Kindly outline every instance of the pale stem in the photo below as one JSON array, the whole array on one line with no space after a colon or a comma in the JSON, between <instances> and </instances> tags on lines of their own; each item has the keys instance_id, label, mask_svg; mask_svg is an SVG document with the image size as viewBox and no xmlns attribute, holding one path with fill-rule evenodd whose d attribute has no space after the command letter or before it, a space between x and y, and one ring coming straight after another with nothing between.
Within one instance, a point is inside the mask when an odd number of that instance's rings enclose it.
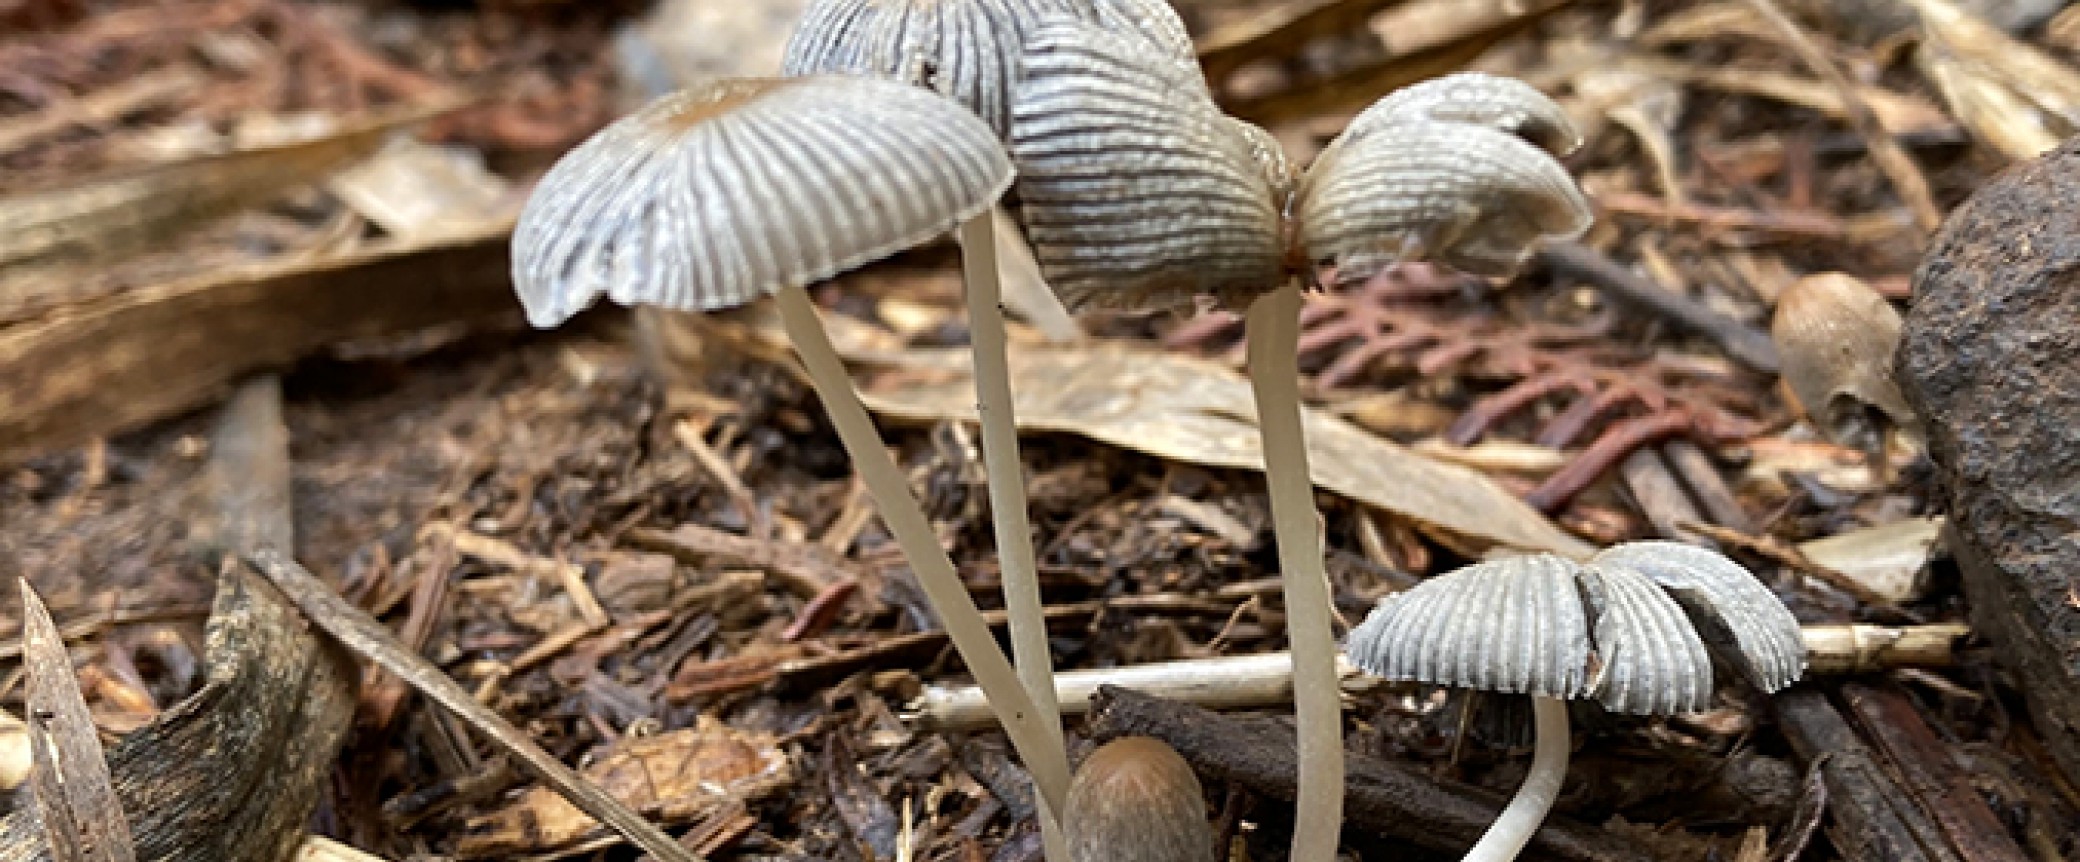
<instances>
[{"instance_id":1,"label":"pale stem","mask_svg":"<svg viewBox=\"0 0 2080 862\"><path fill-rule=\"evenodd\" d=\"M1059 727L1051 733L1001 650L901 472L863 406L806 290L798 286L777 290L776 300L785 328L857 472L959 654L988 697L1009 738L1032 775L1049 810L1060 811L1070 776L1058 751Z\"/></svg>"},{"instance_id":2,"label":"pale stem","mask_svg":"<svg viewBox=\"0 0 2080 862\"><path fill-rule=\"evenodd\" d=\"M1291 862L1331 862L1336 858L1342 823L1344 767L1339 696L1335 660L1337 649L1331 627L1331 601L1318 539L1316 510L1301 418L1296 354L1301 296L1294 281L1254 300L1247 313L1248 369L1255 396L1285 600L1292 654L1299 767L1294 834L1290 854Z\"/></svg>"},{"instance_id":3,"label":"pale stem","mask_svg":"<svg viewBox=\"0 0 2080 862\"><path fill-rule=\"evenodd\" d=\"M1068 768L1054 686L1050 650L1031 530L1008 365L1007 341L992 215L988 211L965 222L959 229L970 323L974 374L989 499L1014 663L1049 742L1045 756L1066 774ZM1043 800L1041 822L1048 859L1068 859L1054 816Z\"/></svg>"},{"instance_id":4,"label":"pale stem","mask_svg":"<svg viewBox=\"0 0 2080 862\"><path fill-rule=\"evenodd\" d=\"M1565 701L1558 699L1534 696L1535 744L1533 764L1519 790L1479 840L1463 858L1461 862L1512 862L1535 834L1562 789L1570 750L1569 720Z\"/></svg>"}]
</instances>

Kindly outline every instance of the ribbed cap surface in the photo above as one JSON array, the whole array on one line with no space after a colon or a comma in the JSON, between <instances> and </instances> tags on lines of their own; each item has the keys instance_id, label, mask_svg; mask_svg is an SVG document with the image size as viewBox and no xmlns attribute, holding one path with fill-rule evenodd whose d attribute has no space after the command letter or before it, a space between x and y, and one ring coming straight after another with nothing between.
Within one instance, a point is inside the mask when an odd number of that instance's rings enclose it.
<instances>
[{"instance_id":1,"label":"ribbed cap surface","mask_svg":"<svg viewBox=\"0 0 2080 862\"><path fill-rule=\"evenodd\" d=\"M724 81L665 97L613 124L565 155L544 177L525 206L513 238L513 279L532 324L555 326L605 294L618 303L705 311L733 307L785 286L813 283L940 234L991 205L1010 183L1011 167L994 134L966 109L924 90L871 78L824 77Z\"/></svg>"},{"instance_id":2,"label":"ribbed cap surface","mask_svg":"<svg viewBox=\"0 0 2080 862\"><path fill-rule=\"evenodd\" d=\"M1609 710L1638 714L1665 714L1702 711L1709 705L1713 681L1710 658L1690 621L1679 606L1651 581L1631 570L1589 568L1580 572L1580 581L1591 608L1598 669L1589 691Z\"/></svg>"},{"instance_id":3,"label":"ribbed cap surface","mask_svg":"<svg viewBox=\"0 0 2080 862\"><path fill-rule=\"evenodd\" d=\"M1338 141L1349 141L1411 121L1425 120L1479 125L1518 136L1558 156L1570 154L1582 144L1581 134L1559 106L1535 88L1517 79L1472 72L1441 76L1395 91L1361 112L1348 125Z\"/></svg>"},{"instance_id":4,"label":"ribbed cap surface","mask_svg":"<svg viewBox=\"0 0 2080 862\"><path fill-rule=\"evenodd\" d=\"M1587 229L1593 219L1588 203L1565 170L1544 151L1518 137L1480 125L1412 119L1374 130L1345 144L1332 145L1310 169L1296 205L1300 240L1309 260L1337 265L1340 278L1361 278L1381 266L1398 261L1430 259L1476 274L1503 275L1513 272L1540 239L1573 239Z\"/></svg>"},{"instance_id":5,"label":"ribbed cap surface","mask_svg":"<svg viewBox=\"0 0 2080 862\"><path fill-rule=\"evenodd\" d=\"M1797 679L1804 670L1804 645L1798 625L1783 605L1738 564L1710 550L1669 542L1639 542L1608 549L1583 566L1549 555L1517 557L1467 566L1385 599L1348 637L1344 651L1356 666L1381 677L1485 690L1563 698L1594 697L1610 710L1651 715L1698 711L1709 707L1713 682L1706 641L1725 642L1757 687L1772 692Z\"/></svg>"},{"instance_id":6,"label":"ribbed cap surface","mask_svg":"<svg viewBox=\"0 0 2080 862\"><path fill-rule=\"evenodd\" d=\"M1348 637L1344 651L1356 666L1379 677L1491 691L1570 699L1586 695L1591 651L1588 618L1575 582L1576 565L1557 556L1541 554L1507 558L1473 565L1430 579L1409 590L1387 597Z\"/></svg>"},{"instance_id":7,"label":"ribbed cap surface","mask_svg":"<svg viewBox=\"0 0 2080 862\"><path fill-rule=\"evenodd\" d=\"M1047 13L1092 17L1088 0L813 0L789 42L783 62L783 75L835 73L892 78L905 83L924 85L968 108L990 125L1001 140L1009 137L1010 97L1024 36Z\"/></svg>"},{"instance_id":8,"label":"ribbed cap surface","mask_svg":"<svg viewBox=\"0 0 2080 862\"><path fill-rule=\"evenodd\" d=\"M1022 218L1046 277L1068 308L1150 308L1182 305L1203 294L1237 305L1279 283L1282 276L1278 198L1257 150L1269 139L1251 136L1215 108L1197 71L1157 53L1146 35L1121 35L1077 21L1052 19L1032 34L1015 100L1012 151L1018 166Z\"/></svg>"},{"instance_id":9,"label":"ribbed cap surface","mask_svg":"<svg viewBox=\"0 0 2080 862\"><path fill-rule=\"evenodd\" d=\"M1654 582L1683 608L1706 642L1721 646L1751 683L1766 692L1773 692L1796 681L1806 669L1806 651L1801 629L1795 617L1751 572L1725 556L1703 548L1675 542L1647 541L1616 546L1592 558L1588 565L1602 573L1629 570Z\"/></svg>"}]
</instances>

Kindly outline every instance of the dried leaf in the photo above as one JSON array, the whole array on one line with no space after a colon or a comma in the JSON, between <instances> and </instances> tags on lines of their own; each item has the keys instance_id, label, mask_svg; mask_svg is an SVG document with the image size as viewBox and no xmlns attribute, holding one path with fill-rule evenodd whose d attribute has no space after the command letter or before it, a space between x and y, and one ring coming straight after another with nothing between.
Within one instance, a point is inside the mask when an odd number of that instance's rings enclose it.
<instances>
[{"instance_id":1,"label":"dried leaf","mask_svg":"<svg viewBox=\"0 0 2080 862\"><path fill-rule=\"evenodd\" d=\"M1933 547L1939 540L1945 521L1941 517L1910 518L1801 543L1797 549L1807 560L1852 579L1876 594L1896 603L1905 602L1920 597L1926 586L1920 575Z\"/></svg>"},{"instance_id":2,"label":"dried leaf","mask_svg":"<svg viewBox=\"0 0 2080 862\"><path fill-rule=\"evenodd\" d=\"M327 182L327 188L363 216L392 236L410 240L454 233L517 215L518 198L510 194L510 183L486 169L481 153L461 147L430 145L411 140L397 140L374 157L340 172Z\"/></svg>"},{"instance_id":3,"label":"dried leaf","mask_svg":"<svg viewBox=\"0 0 2080 862\"><path fill-rule=\"evenodd\" d=\"M0 198L0 222L10 226L0 234L0 267L69 250L101 255L133 250L268 199L368 154L398 129L455 106L450 101L363 123L313 141L205 157L89 181L55 189Z\"/></svg>"},{"instance_id":4,"label":"dried leaf","mask_svg":"<svg viewBox=\"0 0 2080 862\"><path fill-rule=\"evenodd\" d=\"M1224 468L1259 470L1263 464L1249 384L1232 370L1210 361L1114 344L1012 352L1011 366L1018 418L1022 428L1073 433L1165 458ZM1310 461L1317 485L1422 524L1477 549L1499 545L1584 558L1591 550L1477 472L1424 458L1323 413L1308 411L1305 417ZM974 400L965 351L909 352L876 356L896 365L945 372L865 392L863 398L874 411L919 421L974 417Z\"/></svg>"},{"instance_id":5,"label":"dried leaf","mask_svg":"<svg viewBox=\"0 0 2080 862\"><path fill-rule=\"evenodd\" d=\"M2048 54L2010 36L1947 0L1906 0L1922 18L1923 41L1916 53L1917 64L1940 92L1957 118L1988 144L2014 160L2034 158L2080 128L2080 73Z\"/></svg>"},{"instance_id":6,"label":"dried leaf","mask_svg":"<svg viewBox=\"0 0 2080 862\"><path fill-rule=\"evenodd\" d=\"M790 761L769 736L739 731L703 714L696 727L626 739L582 774L617 799L668 824L691 821L730 803L756 802L786 788L794 781ZM459 858L506 857L516 853L547 850L569 845L599 830L598 823L553 790L537 786L523 793L510 807L472 820L456 847Z\"/></svg>"}]
</instances>

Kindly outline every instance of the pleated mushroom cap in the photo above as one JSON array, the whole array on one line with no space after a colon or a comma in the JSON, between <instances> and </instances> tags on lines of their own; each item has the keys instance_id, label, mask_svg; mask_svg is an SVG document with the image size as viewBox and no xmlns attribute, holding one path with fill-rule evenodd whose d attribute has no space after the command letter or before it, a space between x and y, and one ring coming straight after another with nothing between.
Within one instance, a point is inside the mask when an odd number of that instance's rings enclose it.
<instances>
[{"instance_id":1,"label":"pleated mushroom cap","mask_svg":"<svg viewBox=\"0 0 2080 862\"><path fill-rule=\"evenodd\" d=\"M1580 133L1561 107L1531 85L1517 79L1474 72L1464 72L1438 77L1394 91L1354 117L1338 140L1345 143L1406 122L1424 120L1478 125L1520 137L1558 157L1573 153L1583 143Z\"/></svg>"},{"instance_id":2,"label":"pleated mushroom cap","mask_svg":"<svg viewBox=\"0 0 2080 862\"><path fill-rule=\"evenodd\" d=\"M1787 608L1751 573L1731 559L1710 550L1676 542L1648 541L1620 545L1599 553L1587 564L1595 571L1607 573L1631 571L1659 586L1682 608L1705 641L1718 646L1752 684L1766 692L1773 692L1796 681L1806 669L1806 650L1800 625Z\"/></svg>"},{"instance_id":3,"label":"pleated mushroom cap","mask_svg":"<svg viewBox=\"0 0 2080 862\"><path fill-rule=\"evenodd\" d=\"M1147 35L1117 34L1074 20L1052 19L1035 31L1028 43L1013 109L1012 153L1019 167L1021 215L1043 272L1068 309L1179 307L1204 294L1234 307L1279 284L1283 276L1280 202L1263 147L1269 139L1243 130L1247 125L1219 113L1197 71L1154 49Z\"/></svg>"},{"instance_id":4,"label":"pleated mushroom cap","mask_svg":"<svg viewBox=\"0 0 2080 862\"><path fill-rule=\"evenodd\" d=\"M871 78L821 77L722 81L668 96L615 123L569 152L543 178L523 210L513 238L513 279L531 323L541 328L558 324L605 294L618 303L704 311L738 306L783 287L813 283L945 232L991 205L1010 183L1012 168L991 130L965 109L925 90Z\"/></svg>"},{"instance_id":5,"label":"pleated mushroom cap","mask_svg":"<svg viewBox=\"0 0 2080 862\"><path fill-rule=\"evenodd\" d=\"M1577 565L1556 556L1540 553L1485 562L1432 578L1404 592L1386 597L1348 636L1344 650L1354 665L1378 677L1489 691L1572 699L1587 694L1591 653L1589 621L1576 586Z\"/></svg>"},{"instance_id":6,"label":"pleated mushroom cap","mask_svg":"<svg viewBox=\"0 0 2080 862\"><path fill-rule=\"evenodd\" d=\"M1198 67L1196 46L1184 23L1168 0L1091 0L1095 24L1108 31L1140 35L1165 56L1196 71Z\"/></svg>"},{"instance_id":7,"label":"pleated mushroom cap","mask_svg":"<svg viewBox=\"0 0 2080 862\"><path fill-rule=\"evenodd\" d=\"M1300 243L1310 261L1337 267L1340 280L1363 278L1387 264L1427 258L1474 274L1505 275L1515 271L1539 240L1573 239L1589 228L1592 210L1571 177L1547 152L1517 136L1476 124L1410 119L1373 129L1350 141L1333 143L1309 170L1295 206Z\"/></svg>"},{"instance_id":8,"label":"pleated mushroom cap","mask_svg":"<svg viewBox=\"0 0 2080 862\"><path fill-rule=\"evenodd\" d=\"M1636 542L1607 549L1582 566L1547 554L1481 563L1442 575L1386 599L1350 634L1344 650L1358 668L1385 678L1558 698L1595 698L1613 712L1664 714L1701 711L1710 705L1714 678L1706 643L1723 644L1747 677L1764 691L1776 691L1803 674L1805 650L1799 626L1782 604L1740 565L1713 551L1672 542Z\"/></svg>"},{"instance_id":9,"label":"pleated mushroom cap","mask_svg":"<svg viewBox=\"0 0 2080 862\"><path fill-rule=\"evenodd\" d=\"M813 0L791 37L782 63L785 76L834 73L882 77L927 87L969 108L991 126L1001 140L1008 138L1011 92L1024 36L1047 14L1096 14L1081 7L1090 0Z\"/></svg>"},{"instance_id":10,"label":"pleated mushroom cap","mask_svg":"<svg viewBox=\"0 0 2080 862\"><path fill-rule=\"evenodd\" d=\"M1589 692L1609 710L1635 714L1668 714L1700 711L1708 707L1714 684L1709 654L1681 608L1652 581L1628 569L1605 570L1592 567L1580 572L1580 582L1591 609L1598 664Z\"/></svg>"}]
</instances>

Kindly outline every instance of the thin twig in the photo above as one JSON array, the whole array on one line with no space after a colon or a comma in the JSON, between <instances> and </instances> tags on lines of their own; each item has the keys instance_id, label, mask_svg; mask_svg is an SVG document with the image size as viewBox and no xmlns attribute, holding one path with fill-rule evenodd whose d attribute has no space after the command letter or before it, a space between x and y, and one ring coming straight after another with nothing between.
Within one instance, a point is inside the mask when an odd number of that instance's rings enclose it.
<instances>
[{"instance_id":1,"label":"thin twig","mask_svg":"<svg viewBox=\"0 0 2080 862\"><path fill-rule=\"evenodd\" d=\"M1821 75L1838 94L1851 127L1864 139L1875 164L1883 171L1909 208L1924 235L1935 231L1942 223L1943 213L1936 205L1925 177L1901 145L1880 126L1870 106L1857 89L1805 32L1780 9L1773 0L1748 0L1748 4L1782 33L1787 43L1813 71Z\"/></svg>"},{"instance_id":2,"label":"thin twig","mask_svg":"<svg viewBox=\"0 0 2080 862\"><path fill-rule=\"evenodd\" d=\"M655 857L666 862L706 862L703 858L682 846L661 829L554 758L495 712L477 702L464 688L424 658L398 644L393 634L358 608L347 603L304 568L275 549L263 548L245 554L246 561L284 592L312 622L352 650L406 681L413 689L470 724L515 757L524 768L582 810Z\"/></svg>"},{"instance_id":3,"label":"thin twig","mask_svg":"<svg viewBox=\"0 0 2080 862\"><path fill-rule=\"evenodd\" d=\"M1623 304L1648 311L1684 329L1704 336L1714 342L1733 359L1763 373L1776 373L1780 365L1775 346L1767 333L1727 317L1701 304L1647 281L1594 250L1575 244L1556 244L1541 248L1537 257L1542 264L1562 274L1592 283Z\"/></svg>"}]
</instances>

